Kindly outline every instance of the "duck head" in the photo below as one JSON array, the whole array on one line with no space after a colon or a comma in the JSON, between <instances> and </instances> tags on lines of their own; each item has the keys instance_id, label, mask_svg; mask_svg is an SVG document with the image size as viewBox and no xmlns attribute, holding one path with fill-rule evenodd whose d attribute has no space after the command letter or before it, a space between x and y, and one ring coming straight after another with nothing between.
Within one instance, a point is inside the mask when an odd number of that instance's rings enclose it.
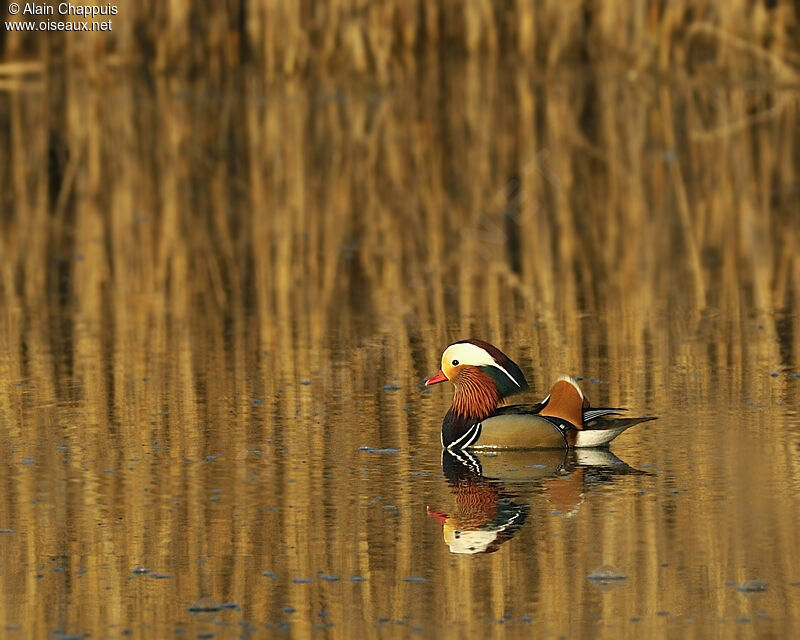
<instances>
[{"instance_id":1,"label":"duck head","mask_svg":"<svg viewBox=\"0 0 800 640\"><path fill-rule=\"evenodd\" d=\"M497 514L495 520L488 522L482 527L471 524L465 524L456 517L428 509L428 515L439 522L442 526L443 538L452 553L469 555L496 552L502 544L511 539L524 522L529 509L528 505L518 505L514 503L509 503L502 512Z\"/></svg>"},{"instance_id":2,"label":"duck head","mask_svg":"<svg viewBox=\"0 0 800 640\"><path fill-rule=\"evenodd\" d=\"M506 396L530 389L520 367L495 346L481 340L471 339L454 343L447 347L443 353L440 371L425 382L426 386L448 381L452 382L455 388L453 410L461 416L481 419L491 414Z\"/></svg>"},{"instance_id":3,"label":"duck head","mask_svg":"<svg viewBox=\"0 0 800 640\"><path fill-rule=\"evenodd\" d=\"M448 513L428 508L426 513L441 525L444 540L452 553L463 554L491 553L498 550L500 546L512 538L525 521L529 510L528 504L516 504L510 494L506 494L502 483L482 476L480 461L464 450L457 453L445 451L442 458L442 468L450 487L452 507Z\"/></svg>"}]
</instances>

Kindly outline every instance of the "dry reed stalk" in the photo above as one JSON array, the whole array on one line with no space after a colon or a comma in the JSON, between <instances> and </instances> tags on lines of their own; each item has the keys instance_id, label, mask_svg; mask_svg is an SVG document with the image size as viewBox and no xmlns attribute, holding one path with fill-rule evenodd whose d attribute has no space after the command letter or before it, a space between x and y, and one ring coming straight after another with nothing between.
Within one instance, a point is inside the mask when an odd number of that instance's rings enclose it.
<instances>
[{"instance_id":1,"label":"dry reed stalk","mask_svg":"<svg viewBox=\"0 0 800 640\"><path fill-rule=\"evenodd\" d=\"M7 32L4 53L9 62L60 62L65 58L93 66L102 60L137 64L144 57L158 71L183 73L200 70L219 78L245 60L256 64L270 81L280 77L300 77L318 69L327 71L347 69L388 85L397 71L415 67L417 54L435 55L445 49L477 56L518 55L530 63L535 61L549 73L555 68L597 58L599 51L627 64L634 76L652 68L668 71L672 65L682 66L689 57L695 23L768 50L785 60L797 60L796 38L797 14L790 0L768 4L714 0L698 4L683 0L666 5L656 2L593 5L585 0L530 2L520 0L502 5L485 0L473 0L469 3L404 1L392 0L377 3L334 0L310 4L281 2L276 0L236 0L224 6L203 10L177 0L158 7L128 7L115 18L113 32L87 34L49 33L45 40L30 33ZM724 52L717 58L721 66L732 66L731 54Z\"/></svg>"},{"instance_id":2,"label":"dry reed stalk","mask_svg":"<svg viewBox=\"0 0 800 640\"><path fill-rule=\"evenodd\" d=\"M0 63L0 76L26 76L30 75L39 76L45 72L45 66L42 62L36 61L7 61Z\"/></svg>"},{"instance_id":3,"label":"dry reed stalk","mask_svg":"<svg viewBox=\"0 0 800 640\"><path fill-rule=\"evenodd\" d=\"M783 59L778 55L766 49L726 32L715 25L708 23L695 23L688 28L688 36L689 42L701 34L713 37L730 50L744 53L767 64L775 81L779 84L797 85L800 80L800 75ZM707 140L720 136L729 136L733 133L743 130L755 124L766 122L774 118L787 108L788 104L793 100L796 104L797 96L787 92L777 92L773 106L760 111L754 115L750 114L733 119L710 131L694 130L691 135L698 140Z\"/></svg>"},{"instance_id":4,"label":"dry reed stalk","mask_svg":"<svg viewBox=\"0 0 800 640\"><path fill-rule=\"evenodd\" d=\"M685 242L689 260L689 271L693 284L693 290L696 308L701 308L705 305L706 295L706 289L700 261L699 250L695 237L695 232L691 217L690 206L685 185L680 166L676 160L669 162L669 169L677 202L677 208L680 218L681 230ZM661 116L663 120L663 127L662 131L666 148L676 154L677 149L670 95L666 89L661 89Z\"/></svg>"},{"instance_id":5,"label":"dry reed stalk","mask_svg":"<svg viewBox=\"0 0 800 640\"><path fill-rule=\"evenodd\" d=\"M508 88L505 65L445 63L433 54L423 85L440 89L367 95L334 83L263 88L255 79L244 99L209 76L182 94L180 83L163 76L150 89L104 76L94 85L73 70L68 93L48 87L67 109L62 120L51 103L21 91L5 96L10 160L0 167L6 209L0 222L0 377L9 391L0 396L3 439L13 459L1 468L0 511L28 526L3 556L3 567L34 566L56 550L87 575L65 587L70 600L98 604L79 614L93 630L134 616L122 596L105 597L109 583L122 595L138 558L163 558L157 570L174 573L172 601L147 588L135 610L149 622L180 618L199 592L224 593L258 611L278 611L287 599L304 611L322 600L324 585L291 585L320 571L369 579L331 603L335 638L356 636L363 628L349 612L358 606L368 618L425 616L429 601L445 603L434 615L478 625L517 600L509 584L537 585L541 575L587 574L596 558L576 557L569 541L594 539L600 549L649 549L617 560L646 584L625 601L597 598L582 580L539 591L540 624L562 628L564 607L597 607L603 617L664 608L689 612L705 587L729 579L725 568L746 565L751 547L713 545L702 531L692 552L703 567L680 593L659 591L660 563L675 545L675 529L700 520L699 504L712 504L726 522L743 521L738 499L756 505L770 530L769 561L797 573L795 517L749 493L722 501L715 478L734 486L742 449L774 461L766 473L778 496L790 493L800 475L789 445L725 441L701 469L671 445L669 429L650 430L620 443L620 452L697 477L698 501L674 500L666 520L657 502L585 496L578 519L553 518L548 500L531 500L539 542L524 563L505 550L477 569L432 550L412 508L390 521L363 496L380 495L398 505L416 505L410 457L387 462L384 473L352 478L344 469L361 469L352 428L369 444L424 452L434 448L447 395L417 396L418 377L435 372L443 345L471 334L498 340L523 363L537 396L562 371L600 378L608 384L585 384L592 399L668 414L678 396L689 416L738 407L747 392L792 406L797 387L771 386L759 376L775 363L800 361L800 321L793 315L780 327L779 312L800 298L800 266L795 201L797 120L793 99L772 120L696 143L684 123L700 122L701 108L688 85L618 84L597 64L594 92L567 76L542 85L535 69L517 68ZM555 61L568 59L585 32L572 12L550 42L543 37L562 15L554 2L519 22L518 45ZM6 595L0 608L35 620L34 635L47 635L55 623L40 604L64 596L53 584L10 571L3 574L3 594L25 594L24 607ZM284 54L297 35L288 30L262 46L275 65L264 75L299 74L323 41L330 60L343 60L337 25L317 23L305 53ZM618 47L657 29L652 17L615 7L589 30L595 47L618 19L642 26L611 41ZM15 462L54 437L71 447L68 465L52 446L41 454L55 473L35 482ZM748 110L747 94L732 89L702 123L715 131ZM504 20L483 18L486 5L475 4L475 51L501 43ZM519 265L515 264L506 222L507 184L519 175ZM364 40L364 68L379 63L393 79L395 58L355 19ZM680 45L681 3L660 45L669 69ZM766 433L783 414L753 412L747 438ZM437 574L424 600L403 578L430 568ZM56 132L69 152L59 173L47 168ZM388 9L365 14L381 33L397 28ZM709 446L707 430L688 430L685 451ZM641 622L643 635L668 634L667 621L649 617ZM280 589L242 560L256 557L266 571L278 567ZM127 460L134 468L123 482L101 472ZM435 5L421 7L428 32L441 25ZM381 553L389 525L398 542L389 563ZM718 621L697 620L696 637L712 635ZM231 502L208 503L213 487L236 496ZM446 484L424 484L431 497L448 497ZM710 605L728 617L730 602L720 594ZM96 522L121 516L126 525L102 530ZM252 12L248 29L262 34L261 12ZM395 49L412 40L408 29L392 41ZM799 612L789 607L784 624L796 627ZM683 275L708 284L702 297ZM176 494L186 498L179 505L153 497ZM64 275L52 265L56 253L65 259ZM383 392L398 374L401 392ZM293 14L295 28L303 32L305 15ZM160 55L186 47L179 39ZM658 492L673 488L655 477Z\"/></svg>"}]
</instances>

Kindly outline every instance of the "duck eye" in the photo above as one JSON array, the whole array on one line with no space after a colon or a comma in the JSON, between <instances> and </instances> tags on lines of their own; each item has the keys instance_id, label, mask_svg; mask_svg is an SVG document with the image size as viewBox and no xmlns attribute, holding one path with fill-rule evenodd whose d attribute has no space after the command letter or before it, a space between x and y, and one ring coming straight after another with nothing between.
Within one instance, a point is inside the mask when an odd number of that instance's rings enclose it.
<instances>
[{"instance_id":1,"label":"duck eye","mask_svg":"<svg viewBox=\"0 0 800 640\"><path fill-rule=\"evenodd\" d=\"M459 365L459 361L456 359L454 359L451 364L453 365L451 366L457 366Z\"/></svg>"}]
</instances>

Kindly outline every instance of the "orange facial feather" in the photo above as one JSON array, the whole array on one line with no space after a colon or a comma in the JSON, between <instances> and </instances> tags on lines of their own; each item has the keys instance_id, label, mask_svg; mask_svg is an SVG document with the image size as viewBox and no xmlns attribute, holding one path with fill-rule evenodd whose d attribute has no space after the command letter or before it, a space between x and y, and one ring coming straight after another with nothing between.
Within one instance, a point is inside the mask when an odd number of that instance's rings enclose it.
<instances>
[{"instance_id":1,"label":"orange facial feather","mask_svg":"<svg viewBox=\"0 0 800 640\"><path fill-rule=\"evenodd\" d=\"M461 481L452 488L456 503L456 509L454 515L461 527L479 527L494 519L498 512L498 502L500 495L496 486L483 482L476 482L472 479Z\"/></svg>"},{"instance_id":2,"label":"orange facial feather","mask_svg":"<svg viewBox=\"0 0 800 640\"><path fill-rule=\"evenodd\" d=\"M482 419L492 414L500 403L501 395L493 379L476 367L467 365L460 365L458 373L452 380L455 386L453 405L454 411L462 416Z\"/></svg>"}]
</instances>

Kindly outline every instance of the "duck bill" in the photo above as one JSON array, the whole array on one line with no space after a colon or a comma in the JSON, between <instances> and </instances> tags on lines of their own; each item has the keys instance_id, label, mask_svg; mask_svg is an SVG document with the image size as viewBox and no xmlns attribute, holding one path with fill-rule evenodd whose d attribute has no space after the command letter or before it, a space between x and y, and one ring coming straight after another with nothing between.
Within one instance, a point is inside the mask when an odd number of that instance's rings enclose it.
<instances>
[{"instance_id":1,"label":"duck bill","mask_svg":"<svg viewBox=\"0 0 800 640\"><path fill-rule=\"evenodd\" d=\"M427 515L433 519L437 520L441 525L445 524L448 517L447 514L433 510L427 507Z\"/></svg>"},{"instance_id":2,"label":"duck bill","mask_svg":"<svg viewBox=\"0 0 800 640\"><path fill-rule=\"evenodd\" d=\"M429 386L443 382L448 380L444 373L440 370L437 374L425 381L425 386Z\"/></svg>"}]
</instances>

